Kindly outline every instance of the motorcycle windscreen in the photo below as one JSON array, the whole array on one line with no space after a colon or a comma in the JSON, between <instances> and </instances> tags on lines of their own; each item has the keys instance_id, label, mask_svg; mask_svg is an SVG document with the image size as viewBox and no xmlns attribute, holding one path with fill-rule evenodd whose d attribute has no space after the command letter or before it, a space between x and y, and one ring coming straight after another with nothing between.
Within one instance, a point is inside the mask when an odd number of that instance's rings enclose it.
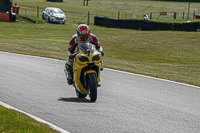
<instances>
[{"instance_id":1,"label":"motorcycle windscreen","mask_svg":"<svg viewBox=\"0 0 200 133\"><path fill-rule=\"evenodd\" d=\"M94 52L94 46L90 43L83 43L85 44L80 44L82 45L78 46L78 49L82 50L85 54L89 54L87 53L90 52L90 54Z\"/></svg>"}]
</instances>

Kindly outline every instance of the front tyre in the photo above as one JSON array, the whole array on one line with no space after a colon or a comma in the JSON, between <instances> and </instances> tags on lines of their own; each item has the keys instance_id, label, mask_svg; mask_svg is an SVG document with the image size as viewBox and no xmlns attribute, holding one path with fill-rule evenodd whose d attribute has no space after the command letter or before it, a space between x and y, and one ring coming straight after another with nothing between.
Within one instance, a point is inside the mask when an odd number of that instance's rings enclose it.
<instances>
[{"instance_id":1,"label":"front tyre","mask_svg":"<svg viewBox=\"0 0 200 133\"><path fill-rule=\"evenodd\" d=\"M96 73L89 73L88 76L89 85L88 83L89 87L89 94L90 100L91 102L95 102L97 98L97 78L95 74Z\"/></svg>"},{"instance_id":2,"label":"front tyre","mask_svg":"<svg viewBox=\"0 0 200 133\"><path fill-rule=\"evenodd\" d=\"M51 23L50 17L48 17L48 23Z\"/></svg>"}]
</instances>

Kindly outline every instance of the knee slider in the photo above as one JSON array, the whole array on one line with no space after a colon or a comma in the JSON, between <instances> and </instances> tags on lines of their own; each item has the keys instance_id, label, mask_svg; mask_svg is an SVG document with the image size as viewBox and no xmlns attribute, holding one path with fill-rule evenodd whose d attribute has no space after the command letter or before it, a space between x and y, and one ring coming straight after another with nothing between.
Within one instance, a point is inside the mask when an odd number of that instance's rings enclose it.
<instances>
[{"instance_id":1,"label":"knee slider","mask_svg":"<svg viewBox=\"0 0 200 133\"><path fill-rule=\"evenodd\" d=\"M69 64L65 64L65 66L68 71L72 70L72 68Z\"/></svg>"}]
</instances>

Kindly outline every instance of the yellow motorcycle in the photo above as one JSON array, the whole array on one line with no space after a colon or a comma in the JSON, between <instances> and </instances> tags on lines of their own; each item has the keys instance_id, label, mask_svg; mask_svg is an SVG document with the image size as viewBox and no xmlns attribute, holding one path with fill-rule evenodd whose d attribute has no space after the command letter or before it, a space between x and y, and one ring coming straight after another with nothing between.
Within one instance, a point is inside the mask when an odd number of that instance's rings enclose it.
<instances>
[{"instance_id":1,"label":"yellow motorcycle","mask_svg":"<svg viewBox=\"0 0 200 133\"><path fill-rule=\"evenodd\" d=\"M97 88L100 81L100 71L103 69L101 68L102 62L102 57L104 53L103 52L99 52L95 47L95 46L90 43L84 43L77 47L77 51L76 53L69 56L70 57L68 58L73 60L73 83L74 81L73 85L75 88L76 94L78 98L84 98L88 95L89 95L90 101L95 102L97 98Z\"/></svg>"}]
</instances>

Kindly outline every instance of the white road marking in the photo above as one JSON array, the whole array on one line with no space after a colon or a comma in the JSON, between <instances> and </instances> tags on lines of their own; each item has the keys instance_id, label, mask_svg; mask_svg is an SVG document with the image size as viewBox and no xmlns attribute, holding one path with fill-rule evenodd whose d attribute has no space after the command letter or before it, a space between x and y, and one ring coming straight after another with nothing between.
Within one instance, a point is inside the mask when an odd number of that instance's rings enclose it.
<instances>
[{"instance_id":1,"label":"white road marking","mask_svg":"<svg viewBox=\"0 0 200 133\"><path fill-rule=\"evenodd\" d=\"M165 79L158 78L144 75L137 74L123 71L117 70L106 68L103 69L107 70L117 72L123 73L131 75L134 75L147 78L154 79L162 81L169 82L182 85L186 86L200 89L200 87L198 86L196 86L184 83L173 81Z\"/></svg>"}]
</instances>

